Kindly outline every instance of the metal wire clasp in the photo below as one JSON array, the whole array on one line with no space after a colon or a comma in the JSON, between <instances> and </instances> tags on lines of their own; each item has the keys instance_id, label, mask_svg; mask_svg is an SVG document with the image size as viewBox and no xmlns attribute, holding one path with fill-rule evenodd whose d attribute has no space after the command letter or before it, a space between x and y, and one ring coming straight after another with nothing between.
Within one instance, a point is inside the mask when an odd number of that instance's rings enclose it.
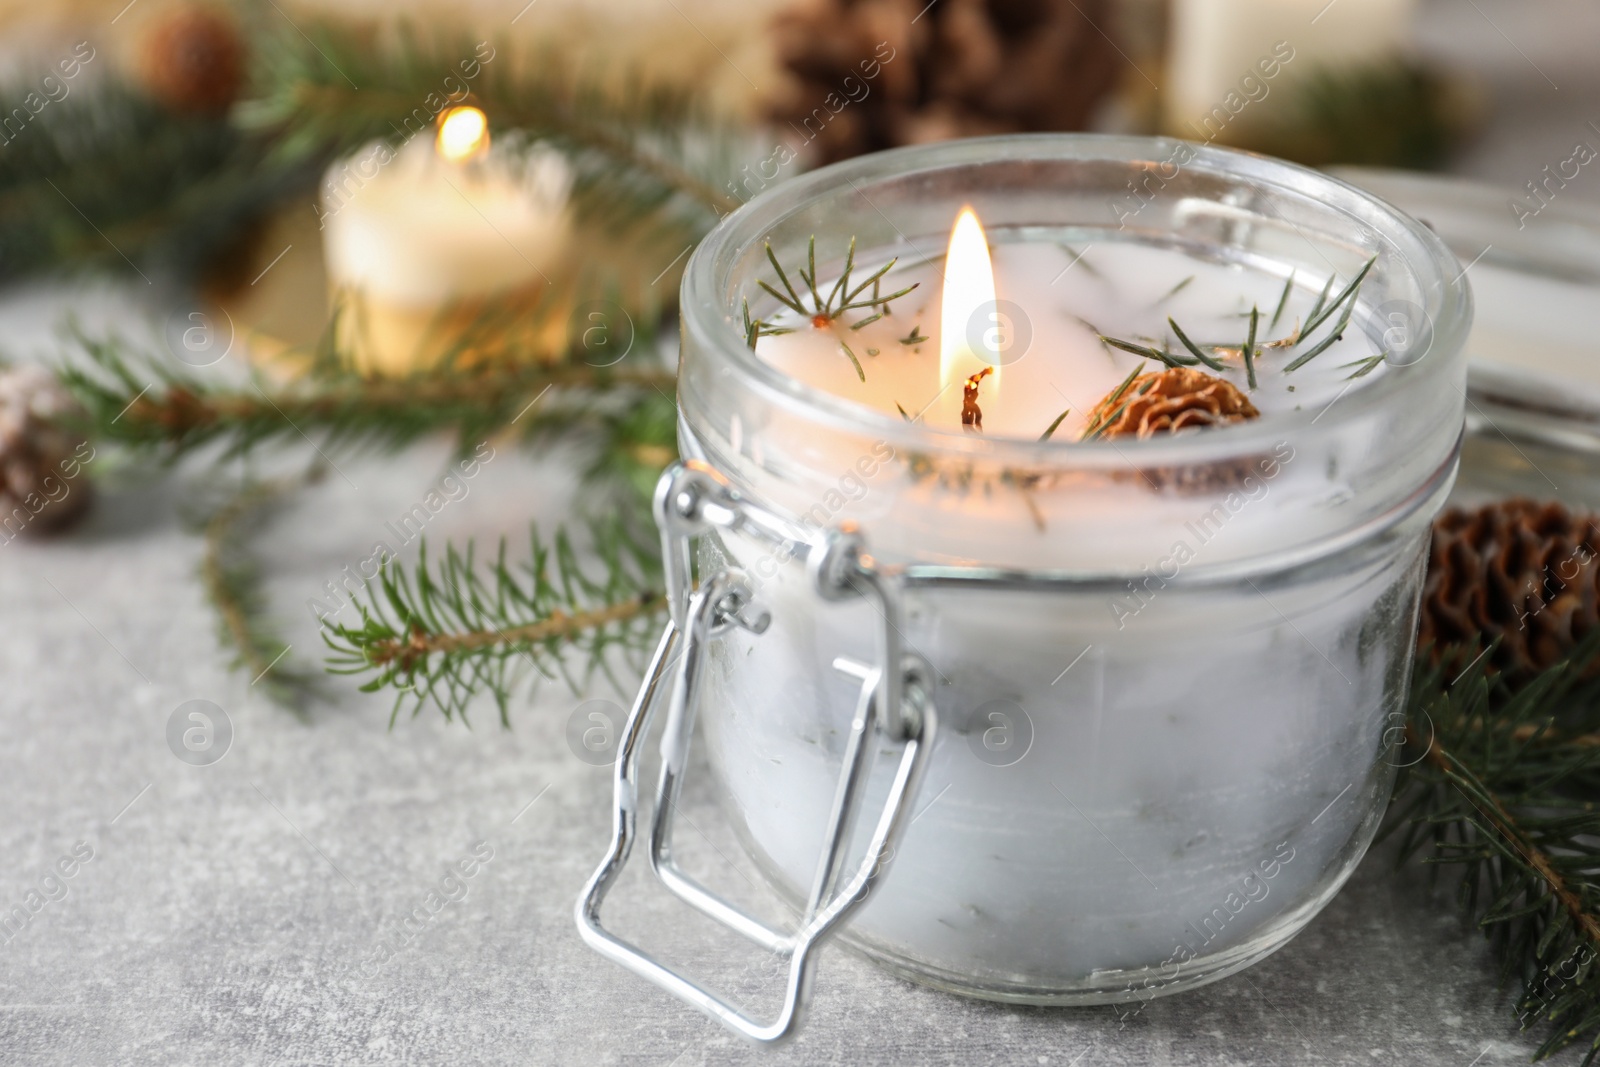
<instances>
[{"instance_id":1,"label":"metal wire clasp","mask_svg":"<svg viewBox=\"0 0 1600 1067\"><path fill-rule=\"evenodd\" d=\"M898 584L878 567L865 548L865 539L854 523L845 522L827 532L819 543L792 536L784 519L743 497L721 474L704 462L692 460L670 466L658 483L653 507L662 538L667 597L674 625L681 630L685 627L692 585L692 547L695 538L714 529L745 534L782 550L786 556L804 558L816 592L826 601L842 601L865 597L873 601L883 619L880 631L880 664L905 664L903 671L882 671L879 697L890 739L902 742L917 733L916 719L927 697L925 664L917 657L907 656L903 636L903 611ZM906 671L915 673L925 692L908 701Z\"/></svg>"},{"instance_id":2,"label":"metal wire clasp","mask_svg":"<svg viewBox=\"0 0 1600 1067\"><path fill-rule=\"evenodd\" d=\"M859 909L885 874L904 830L932 748L935 720L926 664L904 652L899 630L901 610L897 585L874 566L858 531L838 528L817 544L790 536L782 519L742 498L721 475L702 463L677 464L664 474L656 494L656 516L661 529L672 613L625 727L615 768L613 833L610 848L576 903L578 932L592 948L756 1042L776 1043L796 1032L808 996L816 949ZM672 828L710 644L737 626L758 635L766 631L771 618L754 604L749 585L737 571L720 571L692 589L692 539L714 528L744 533L804 556L815 589L825 601L864 597L875 601L884 621L878 661L870 666L839 658L833 665L861 681L829 824L808 899L797 927L787 932L765 924L698 883L678 867L672 855ZM668 713L661 740L661 766L651 823L650 865L665 886L686 903L759 945L789 959L789 974L783 1006L774 1022L762 1023L603 928L598 911L627 861L638 827L638 752L648 732L664 687L668 692ZM861 860L848 870L846 860L880 734L902 750L893 781Z\"/></svg>"}]
</instances>

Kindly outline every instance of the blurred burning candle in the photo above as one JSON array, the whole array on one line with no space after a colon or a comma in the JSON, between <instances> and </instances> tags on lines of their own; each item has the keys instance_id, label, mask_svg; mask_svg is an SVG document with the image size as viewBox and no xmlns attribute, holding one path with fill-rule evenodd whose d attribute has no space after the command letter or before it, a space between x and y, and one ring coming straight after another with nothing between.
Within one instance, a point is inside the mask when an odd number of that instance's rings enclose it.
<instances>
[{"instance_id":1,"label":"blurred burning candle","mask_svg":"<svg viewBox=\"0 0 1600 1067\"><path fill-rule=\"evenodd\" d=\"M486 115L480 109L468 106L448 109L441 114L436 141L436 149L441 157L453 164L463 164L482 157L488 152L489 138Z\"/></svg>"},{"instance_id":2,"label":"blurred burning candle","mask_svg":"<svg viewBox=\"0 0 1600 1067\"><path fill-rule=\"evenodd\" d=\"M1205 142L1234 143L1242 129L1261 118L1269 95L1320 68L1348 68L1386 59L1404 51L1409 39L1416 0L1174 0L1165 89L1165 126L1176 136Z\"/></svg>"},{"instance_id":3,"label":"blurred burning candle","mask_svg":"<svg viewBox=\"0 0 1600 1067\"><path fill-rule=\"evenodd\" d=\"M559 315L531 314L550 295L569 241L568 194L571 170L558 154L538 147L514 153L491 150L486 114L475 107L453 107L441 112L433 140L416 139L396 149L385 143L374 143L330 168L324 179L320 207L330 288L338 312L340 349L364 375L404 375L452 357L468 361L499 356L502 351L538 355L566 328ZM510 330L476 331L489 314L507 311L515 324Z\"/></svg>"}]
</instances>

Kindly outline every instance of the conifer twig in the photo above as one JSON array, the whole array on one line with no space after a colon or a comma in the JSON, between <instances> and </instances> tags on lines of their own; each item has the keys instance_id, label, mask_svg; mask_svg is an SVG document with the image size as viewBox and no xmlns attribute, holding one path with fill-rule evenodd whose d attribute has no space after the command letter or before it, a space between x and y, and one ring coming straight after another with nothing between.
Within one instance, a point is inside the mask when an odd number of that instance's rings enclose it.
<instances>
[{"instance_id":1,"label":"conifer twig","mask_svg":"<svg viewBox=\"0 0 1600 1067\"><path fill-rule=\"evenodd\" d=\"M429 633L416 627L405 638L379 639L368 646L368 661L380 668L394 662L407 671L433 653L450 654L483 650L500 645L535 644L555 640L568 640L586 632L656 613L662 608L661 593L647 590L625 601L571 614L556 608L543 620L505 629L488 629L455 633Z\"/></svg>"},{"instance_id":2,"label":"conifer twig","mask_svg":"<svg viewBox=\"0 0 1600 1067\"><path fill-rule=\"evenodd\" d=\"M218 614L220 640L235 651L234 665L250 674L250 687L259 686L276 702L303 716L305 699L315 694L317 678L289 661L290 645L270 629L265 619L259 570L249 556L245 542L246 523L296 489L320 480L324 472L319 464L303 473L247 484L212 512L203 525L204 552L200 569L203 585Z\"/></svg>"},{"instance_id":3,"label":"conifer twig","mask_svg":"<svg viewBox=\"0 0 1600 1067\"><path fill-rule=\"evenodd\" d=\"M1586 679L1600 660L1600 634L1582 642L1566 660L1516 689L1488 672L1482 658L1462 668L1470 653L1448 656L1418 671L1406 724L1402 777L1390 815L1391 830L1400 832L1403 857L1426 852L1428 863L1459 866L1458 895L1463 909L1486 934L1500 961L1502 980L1517 983L1514 1010L1525 1027L1540 1018L1552 1025L1534 1056L1540 1059L1577 1040L1588 1040L1585 1065L1600 1057L1600 850L1593 843L1600 834L1600 814L1591 798L1600 782L1600 748L1590 741L1600 729L1600 687Z\"/></svg>"},{"instance_id":4,"label":"conifer twig","mask_svg":"<svg viewBox=\"0 0 1600 1067\"><path fill-rule=\"evenodd\" d=\"M69 100L43 110L20 129L9 128L0 153L0 279L66 267L102 267L139 276L143 283L164 270L191 278L235 248L259 218L312 189L325 159L314 151L292 159L272 158L267 141L243 135L221 118L171 113L113 78L77 85ZM0 99L14 103L31 93L34 83L0 87Z\"/></svg>"},{"instance_id":5,"label":"conifer twig","mask_svg":"<svg viewBox=\"0 0 1600 1067\"><path fill-rule=\"evenodd\" d=\"M504 361L480 368L445 365L403 378L364 380L338 368L339 358L328 357L303 380L284 385L253 379L204 378L116 338L96 339L75 331L76 354L59 362L58 375L87 411L86 433L172 460L208 446L219 446L223 459L245 454L265 442L301 442L314 432L321 435L320 449L371 442L397 448L430 433L453 430L463 444L511 427L526 440L544 440L556 433L595 439L602 445L594 468L627 472L628 464L667 451L653 473L672 458L674 375L648 360L614 366L593 366L574 359L548 364Z\"/></svg>"},{"instance_id":6,"label":"conifer twig","mask_svg":"<svg viewBox=\"0 0 1600 1067\"><path fill-rule=\"evenodd\" d=\"M496 702L502 723L508 725L511 694L524 679L563 677L575 691L593 672L610 673L615 652L625 657L642 655L652 639L656 618L666 607L661 589L659 551L654 539L636 535L626 518L612 518L595 524L588 530L588 563L581 563L573 540L563 531L547 542L533 531L527 563L510 564L504 540L493 560L481 565L471 544L463 552L449 546L437 562L430 561L426 544L414 568L386 563L366 601L357 601L359 624L324 626L330 671L368 676L362 691L395 690L394 717L409 705L413 716L431 702L448 717L465 716L471 699L486 693Z\"/></svg>"}]
</instances>

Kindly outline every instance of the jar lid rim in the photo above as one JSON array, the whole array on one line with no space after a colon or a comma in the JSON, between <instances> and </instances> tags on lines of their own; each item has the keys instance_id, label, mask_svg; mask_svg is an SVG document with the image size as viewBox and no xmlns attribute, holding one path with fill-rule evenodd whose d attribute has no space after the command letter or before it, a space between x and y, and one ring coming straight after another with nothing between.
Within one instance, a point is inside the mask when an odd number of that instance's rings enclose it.
<instances>
[{"instance_id":1,"label":"jar lid rim","mask_svg":"<svg viewBox=\"0 0 1600 1067\"><path fill-rule=\"evenodd\" d=\"M908 423L885 412L797 381L752 351L739 328L735 308L729 304L732 266L784 219L835 196L860 194L863 185L916 172L1010 162L1129 162L1170 159L1178 152L1191 153L1186 166L1202 172L1236 176L1269 189L1317 200L1366 223L1418 277L1419 289L1429 296L1433 337L1426 356L1406 365L1393 365L1339 401L1341 421L1357 418L1374 407L1393 403L1397 394L1424 392L1464 376L1462 351L1472 316L1471 288L1455 256L1429 227L1373 194L1325 173L1262 155L1171 138L1075 133L1006 135L903 147L829 165L765 190L722 220L691 256L682 281L680 306L686 336L742 377L769 401L800 412L820 426L875 434L895 446L926 453L1019 464L1123 465L1134 455L1144 464L1180 455L1192 462L1234 455L1309 428L1322 414L1306 410L1273 412L1257 419L1177 437L1084 442L988 436Z\"/></svg>"}]
</instances>

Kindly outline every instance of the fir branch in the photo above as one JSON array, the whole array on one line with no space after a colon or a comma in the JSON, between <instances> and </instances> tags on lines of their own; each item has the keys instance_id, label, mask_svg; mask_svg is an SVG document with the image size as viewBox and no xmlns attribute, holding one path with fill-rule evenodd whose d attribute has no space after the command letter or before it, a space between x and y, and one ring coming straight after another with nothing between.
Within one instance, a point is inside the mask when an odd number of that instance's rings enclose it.
<instances>
[{"instance_id":1,"label":"fir branch","mask_svg":"<svg viewBox=\"0 0 1600 1067\"><path fill-rule=\"evenodd\" d=\"M1600 777L1600 748L1589 742L1600 727L1600 695L1587 677L1600 662L1599 634L1583 642L1567 660L1515 690L1488 672L1484 656L1462 670L1467 651L1418 672L1408 715L1403 773L1391 814L1391 828L1402 833L1401 855L1430 851L1428 862L1461 867L1458 894L1463 909L1483 930L1500 960L1503 980L1519 983L1514 1009L1525 1027L1541 1017L1553 1027L1535 1053L1540 1059L1577 1040L1589 1041L1585 1065L1600 1058L1600 925L1600 815L1591 799Z\"/></svg>"},{"instance_id":2,"label":"fir branch","mask_svg":"<svg viewBox=\"0 0 1600 1067\"><path fill-rule=\"evenodd\" d=\"M1396 58L1351 66L1347 63L1302 72L1264 121L1258 121L1241 130L1240 146L1317 167L1339 164L1419 170L1440 169L1477 121L1477 108L1468 89L1448 73L1412 59Z\"/></svg>"},{"instance_id":3,"label":"fir branch","mask_svg":"<svg viewBox=\"0 0 1600 1067\"><path fill-rule=\"evenodd\" d=\"M320 434L322 448L374 445L397 448L432 433L453 429L465 445L513 425L527 439L544 439L557 432L653 431L649 437L628 436L622 445L672 443L660 433L659 418L647 424L629 418L630 407L656 408L658 396L670 407L674 378L670 371L645 364L599 367L573 361L550 364L501 362L481 368L446 365L404 378L365 380L330 367L285 387L253 379L241 384L203 377L117 338L96 339L73 330L78 356L61 361L56 372L88 412L88 434L174 460L206 446L218 446L224 459L247 453L263 443L304 440L309 433Z\"/></svg>"},{"instance_id":4,"label":"fir branch","mask_svg":"<svg viewBox=\"0 0 1600 1067\"><path fill-rule=\"evenodd\" d=\"M271 210L311 191L325 159L315 152L291 159L273 157L265 140L243 135L223 119L173 113L113 80L78 86L70 97L41 111L0 148L0 279L67 266L106 268L150 278L163 271L191 278L235 248ZM4 89L0 99L18 99L26 92Z\"/></svg>"},{"instance_id":5,"label":"fir branch","mask_svg":"<svg viewBox=\"0 0 1600 1067\"><path fill-rule=\"evenodd\" d=\"M303 717L305 702L319 693L318 678L287 659L291 646L271 629L265 618L265 604L259 568L249 556L246 531L255 529L251 521L286 495L323 477L323 468L319 465L302 474L247 484L210 513L203 526L205 550L200 568L202 583L217 612L219 640L236 653L232 665L251 675L250 687L259 686L274 701Z\"/></svg>"},{"instance_id":6,"label":"fir branch","mask_svg":"<svg viewBox=\"0 0 1600 1067\"><path fill-rule=\"evenodd\" d=\"M660 593L646 592L626 601L572 614L556 609L546 619L518 627L443 634L429 634L419 628L402 637L377 640L368 646L367 659L375 667L383 667L393 662L406 671L414 670L419 662L434 654L448 655L485 650L504 644L542 644L547 642L571 640L579 635L617 623L627 622L659 609Z\"/></svg>"},{"instance_id":7,"label":"fir branch","mask_svg":"<svg viewBox=\"0 0 1600 1067\"><path fill-rule=\"evenodd\" d=\"M632 490L630 502L640 503L651 500L662 471L677 459L677 409L674 389L668 386L642 391L625 398L625 405L602 415L587 436L593 458L583 473L590 483L620 485ZM603 504L613 507L618 503L608 497ZM586 436L581 432L575 435L581 444Z\"/></svg>"},{"instance_id":8,"label":"fir branch","mask_svg":"<svg viewBox=\"0 0 1600 1067\"><path fill-rule=\"evenodd\" d=\"M577 172L573 198L581 220L601 224L613 232L679 242L701 237L718 218L741 205L727 189L745 136L739 128L712 114L690 90L632 82L610 89L603 70L577 70L554 49L519 56L506 40L478 41L464 35L431 36L406 25L388 37L370 29L328 22L302 23L299 32L268 35L254 96L237 109L238 120L249 128L270 131L288 155L342 153L379 138L396 144L418 135L432 137L431 117L448 104L469 102L466 96L451 98L444 81L470 89L470 103L485 110L494 130L516 130L526 140L550 144L568 157Z\"/></svg>"},{"instance_id":9,"label":"fir branch","mask_svg":"<svg viewBox=\"0 0 1600 1067\"><path fill-rule=\"evenodd\" d=\"M659 551L653 539L638 536L624 520L613 519L590 528L592 567L580 565L574 544L564 531L547 544L533 531L528 563L510 565L504 540L492 562L480 567L472 544L463 552L449 546L440 562L430 564L426 544L416 567L408 571L387 563L366 602L358 602L360 624L325 627L330 671L369 676L361 690L395 689L394 718L408 705L414 715L431 702L449 718L466 715L471 698L487 691L496 702L502 723L509 726L509 701L523 680L563 677L576 692L595 671L609 672L613 651L640 656L653 640L657 616L667 607L661 590Z\"/></svg>"}]
</instances>

